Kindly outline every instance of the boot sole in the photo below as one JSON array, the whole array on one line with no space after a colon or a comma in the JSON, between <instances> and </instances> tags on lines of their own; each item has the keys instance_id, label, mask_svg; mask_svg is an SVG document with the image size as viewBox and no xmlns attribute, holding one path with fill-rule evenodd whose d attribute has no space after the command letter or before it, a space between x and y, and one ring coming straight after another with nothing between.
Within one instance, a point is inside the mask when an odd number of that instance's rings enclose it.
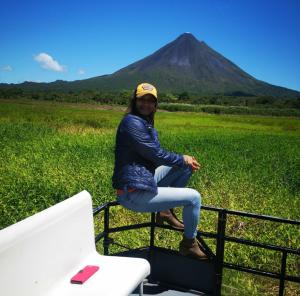
<instances>
[{"instance_id":1,"label":"boot sole","mask_svg":"<svg viewBox=\"0 0 300 296\"><path fill-rule=\"evenodd\" d=\"M184 228L174 226L167 223L167 224L156 222L158 225L166 225L170 226L175 229L182 230L184 230Z\"/></svg>"},{"instance_id":2,"label":"boot sole","mask_svg":"<svg viewBox=\"0 0 300 296\"><path fill-rule=\"evenodd\" d=\"M179 251L179 254L185 257L186 257L199 260L201 261L205 261L209 260L209 258L205 256L201 257L199 257L199 256L188 253L183 252Z\"/></svg>"},{"instance_id":3,"label":"boot sole","mask_svg":"<svg viewBox=\"0 0 300 296\"><path fill-rule=\"evenodd\" d=\"M170 224L165 220L164 220L161 218L157 218L155 222L160 225L168 225L172 227L173 228L180 230L184 230L184 227L178 227ZM165 221L167 224L164 224Z\"/></svg>"}]
</instances>

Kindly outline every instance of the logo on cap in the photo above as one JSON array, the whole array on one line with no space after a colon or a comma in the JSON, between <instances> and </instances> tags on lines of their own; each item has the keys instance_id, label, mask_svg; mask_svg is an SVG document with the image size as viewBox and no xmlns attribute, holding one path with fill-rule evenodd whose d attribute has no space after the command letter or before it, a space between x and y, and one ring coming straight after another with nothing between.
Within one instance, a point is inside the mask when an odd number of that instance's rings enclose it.
<instances>
[{"instance_id":1,"label":"logo on cap","mask_svg":"<svg viewBox=\"0 0 300 296\"><path fill-rule=\"evenodd\" d=\"M141 86L143 87L142 88L145 90L151 90L149 91L153 90L153 86L149 84L145 84Z\"/></svg>"}]
</instances>

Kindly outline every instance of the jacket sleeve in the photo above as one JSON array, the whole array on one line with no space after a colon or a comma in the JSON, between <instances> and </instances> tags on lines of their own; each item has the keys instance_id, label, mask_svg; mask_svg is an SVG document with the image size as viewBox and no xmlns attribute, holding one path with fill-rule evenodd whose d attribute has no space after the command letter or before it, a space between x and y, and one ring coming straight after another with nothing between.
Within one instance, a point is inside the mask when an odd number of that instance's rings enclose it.
<instances>
[{"instance_id":1,"label":"jacket sleeve","mask_svg":"<svg viewBox=\"0 0 300 296\"><path fill-rule=\"evenodd\" d=\"M160 147L160 144L155 141L147 129L147 127L139 120L134 118L125 122L124 130L127 138L132 148L139 154L143 157L153 162L157 165L162 165L175 166L184 167L185 163L183 155L168 151Z\"/></svg>"}]
</instances>

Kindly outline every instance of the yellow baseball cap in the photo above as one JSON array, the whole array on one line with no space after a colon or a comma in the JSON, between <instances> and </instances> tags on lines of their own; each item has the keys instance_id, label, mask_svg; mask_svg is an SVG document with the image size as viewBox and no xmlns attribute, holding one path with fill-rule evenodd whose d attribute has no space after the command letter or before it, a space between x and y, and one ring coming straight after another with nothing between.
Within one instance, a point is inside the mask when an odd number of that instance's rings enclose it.
<instances>
[{"instance_id":1,"label":"yellow baseball cap","mask_svg":"<svg viewBox=\"0 0 300 296\"><path fill-rule=\"evenodd\" d=\"M152 95L157 99L157 92L156 88L152 85L148 83L142 83L138 85L136 91L136 97L139 98L147 94L151 94Z\"/></svg>"}]
</instances>

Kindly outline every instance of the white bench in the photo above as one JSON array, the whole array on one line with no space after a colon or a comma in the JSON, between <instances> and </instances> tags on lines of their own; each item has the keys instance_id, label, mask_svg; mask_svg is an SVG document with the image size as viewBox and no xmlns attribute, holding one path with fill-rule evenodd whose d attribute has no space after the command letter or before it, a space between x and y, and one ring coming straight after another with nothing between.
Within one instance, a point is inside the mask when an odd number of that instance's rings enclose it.
<instances>
[{"instance_id":1,"label":"white bench","mask_svg":"<svg viewBox=\"0 0 300 296\"><path fill-rule=\"evenodd\" d=\"M103 256L96 251L95 240L92 201L90 194L85 190L61 202L0 231L0 296L83 296L130 295L138 286L142 295L143 281L150 273L150 264L146 259L115 256ZM87 265L97 265L101 268L82 285L70 283L70 278Z\"/></svg>"}]
</instances>

